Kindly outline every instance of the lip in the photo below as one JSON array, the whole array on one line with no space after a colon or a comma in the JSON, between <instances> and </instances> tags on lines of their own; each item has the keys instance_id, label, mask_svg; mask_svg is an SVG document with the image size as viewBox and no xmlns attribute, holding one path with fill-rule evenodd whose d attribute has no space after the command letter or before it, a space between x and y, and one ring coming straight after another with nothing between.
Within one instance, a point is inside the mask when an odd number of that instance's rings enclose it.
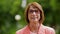
<instances>
[{"instance_id":1,"label":"lip","mask_svg":"<svg viewBox=\"0 0 60 34\"><path fill-rule=\"evenodd\" d=\"M36 17L32 17L33 18L30 18L34 20L38 18Z\"/></svg>"}]
</instances>

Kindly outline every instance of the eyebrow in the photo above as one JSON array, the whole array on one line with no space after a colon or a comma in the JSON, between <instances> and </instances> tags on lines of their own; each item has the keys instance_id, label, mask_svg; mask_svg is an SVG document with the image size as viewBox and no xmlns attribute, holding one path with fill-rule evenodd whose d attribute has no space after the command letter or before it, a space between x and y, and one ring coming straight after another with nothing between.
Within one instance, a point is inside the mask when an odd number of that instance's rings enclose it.
<instances>
[{"instance_id":1,"label":"eyebrow","mask_svg":"<svg viewBox=\"0 0 60 34\"><path fill-rule=\"evenodd\" d=\"M30 11L31 9L34 10L39 10L36 8L29 8Z\"/></svg>"}]
</instances>

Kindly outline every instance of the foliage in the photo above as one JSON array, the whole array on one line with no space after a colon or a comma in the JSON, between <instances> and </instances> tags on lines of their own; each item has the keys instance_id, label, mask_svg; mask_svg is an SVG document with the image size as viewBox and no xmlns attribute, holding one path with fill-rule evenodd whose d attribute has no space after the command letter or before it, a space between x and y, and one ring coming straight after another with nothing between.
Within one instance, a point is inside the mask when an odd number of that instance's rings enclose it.
<instances>
[{"instance_id":1,"label":"foliage","mask_svg":"<svg viewBox=\"0 0 60 34\"><path fill-rule=\"evenodd\" d=\"M22 1L23 0L0 0L0 34L15 34L16 30L17 30L23 27L27 24L25 20L24 11L26 9L21 7ZM60 0L27 0L27 4L33 2L37 2L42 5L45 15L45 20L43 24L54 28L56 30L56 34L60 34L60 6L59 8L60 4ZM17 15L18 14L21 16L21 20L17 21L15 19L15 15Z\"/></svg>"}]
</instances>

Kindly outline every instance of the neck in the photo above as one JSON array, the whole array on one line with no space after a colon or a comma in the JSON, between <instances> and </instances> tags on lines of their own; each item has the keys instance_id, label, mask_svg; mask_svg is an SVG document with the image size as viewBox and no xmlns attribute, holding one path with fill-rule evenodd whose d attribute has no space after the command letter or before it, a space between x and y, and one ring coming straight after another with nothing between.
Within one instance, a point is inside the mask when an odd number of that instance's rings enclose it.
<instances>
[{"instance_id":1,"label":"neck","mask_svg":"<svg viewBox=\"0 0 60 34\"><path fill-rule=\"evenodd\" d=\"M39 23L39 22L36 23L32 22L34 23L30 22L29 25L31 31L34 32L38 32L40 24Z\"/></svg>"}]
</instances>

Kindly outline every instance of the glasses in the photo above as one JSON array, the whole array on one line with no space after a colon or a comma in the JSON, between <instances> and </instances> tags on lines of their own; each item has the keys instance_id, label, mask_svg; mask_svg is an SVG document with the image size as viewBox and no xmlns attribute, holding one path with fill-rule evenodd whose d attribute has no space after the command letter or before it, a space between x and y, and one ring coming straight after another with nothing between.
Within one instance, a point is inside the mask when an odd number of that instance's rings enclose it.
<instances>
[{"instance_id":1,"label":"glasses","mask_svg":"<svg viewBox=\"0 0 60 34\"><path fill-rule=\"evenodd\" d=\"M30 13L32 14L34 12L38 14L39 12L40 14L40 11L36 9L32 10L34 9L30 9L29 12Z\"/></svg>"}]
</instances>

